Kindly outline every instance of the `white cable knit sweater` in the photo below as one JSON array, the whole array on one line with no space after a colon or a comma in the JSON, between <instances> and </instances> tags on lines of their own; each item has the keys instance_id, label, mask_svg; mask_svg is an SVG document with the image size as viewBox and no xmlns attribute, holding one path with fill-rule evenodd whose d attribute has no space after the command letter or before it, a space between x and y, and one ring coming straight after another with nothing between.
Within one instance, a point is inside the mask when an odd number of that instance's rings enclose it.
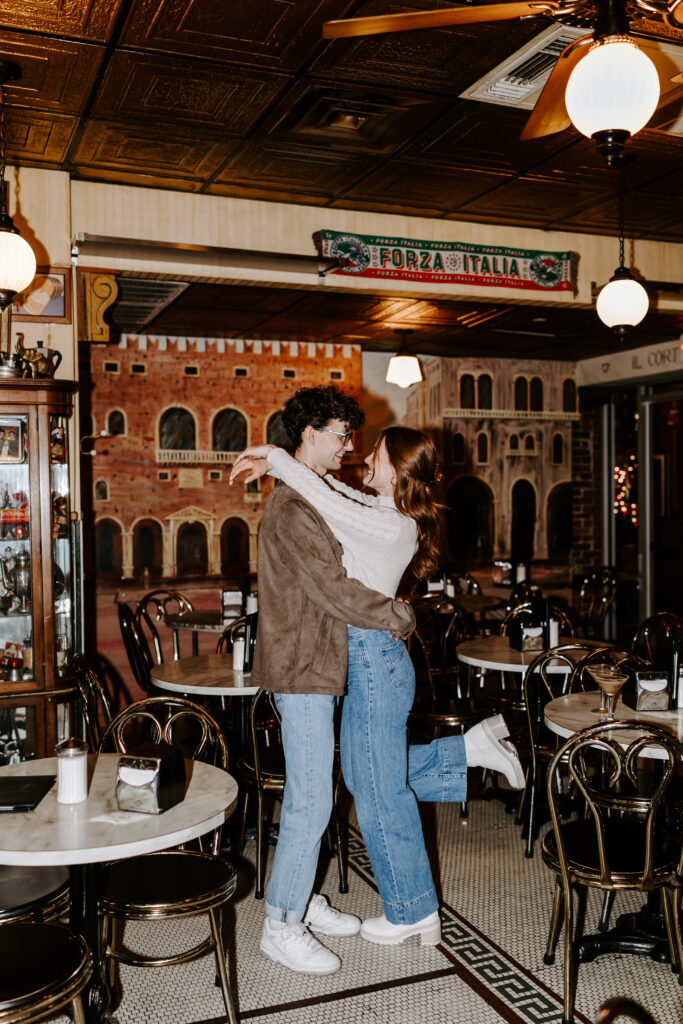
<instances>
[{"instance_id":1,"label":"white cable knit sweater","mask_svg":"<svg viewBox=\"0 0 683 1024\"><path fill-rule=\"evenodd\" d=\"M417 548L417 529L415 521L399 512L392 498L368 495L349 487L329 474L322 478L279 447L268 453L269 474L280 479L312 504L324 519L343 548L343 564L348 576L393 599L401 579Z\"/></svg>"}]
</instances>

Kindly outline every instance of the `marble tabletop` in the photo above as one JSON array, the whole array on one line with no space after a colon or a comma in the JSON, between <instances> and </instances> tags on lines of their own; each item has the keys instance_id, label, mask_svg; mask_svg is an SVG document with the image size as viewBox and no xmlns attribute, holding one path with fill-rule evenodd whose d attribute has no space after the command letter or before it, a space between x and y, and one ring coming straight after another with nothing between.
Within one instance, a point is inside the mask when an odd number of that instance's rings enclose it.
<instances>
[{"instance_id":1,"label":"marble tabletop","mask_svg":"<svg viewBox=\"0 0 683 1024\"><path fill-rule=\"evenodd\" d=\"M594 709L600 706L600 691L595 691L579 692L559 697L549 702L544 708L545 722L550 730L561 737L568 738L579 730L606 721L606 717L594 713ZM615 707L615 716L617 720L628 719L645 724L660 726L673 734L679 741L683 742L683 710L655 712L638 712L624 705L619 697ZM627 744L637 738L638 734L636 730L628 730L618 735L619 742ZM647 749L642 752L647 756Z\"/></svg>"},{"instance_id":2,"label":"marble tabletop","mask_svg":"<svg viewBox=\"0 0 683 1024\"><path fill-rule=\"evenodd\" d=\"M251 675L235 671L232 667L232 654L219 654L213 653L164 662L151 668L151 680L156 687L163 690L184 693L220 696L248 696L256 694L259 687L251 682Z\"/></svg>"},{"instance_id":3,"label":"marble tabletop","mask_svg":"<svg viewBox=\"0 0 683 1024\"><path fill-rule=\"evenodd\" d=\"M188 784L184 800L160 815L119 811L116 803L115 782L119 754L89 755L89 787L87 800L77 804L61 804L56 801L56 783L32 812L26 813L3 814L0 832L0 864L32 866L89 864L163 850L203 834L221 825L233 810L237 800L238 787L233 777L217 767L196 761L186 761ZM11 775L56 775L56 757L0 767L0 777Z\"/></svg>"},{"instance_id":4,"label":"marble tabletop","mask_svg":"<svg viewBox=\"0 0 683 1024\"><path fill-rule=\"evenodd\" d=\"M447 597L445 601L450 602L466 614L484 613L484 612L500 608L505 606L505 600L495 595L456 593Z\"/></svg>"},{"instance_id":5,"label":"marble tabletop","mask_svg":"<svg viewBox=\"0 0 683 1024\"><path fill-rule=\"evenodd\" d=\"M206 609L189 611L179 614L166 614L165 619L166 625L173 630L189 630L197 632L205 632L222 633L224 629L230 622L223 619L222 612L218 609Z\"/></svg>"},{"instance_id":6,"label":"marble tabletop","mask_svg":"<svg viewBox=\"0 0 683 1024\"><path fill-rule=\"evenodd\" d=\"M510 647L509 638L504 636L490 636L465 641L457 646L456 654L459 661L465 664L500 671L524 673L529 666L542 651L520 651ZM548 665L548 672L567 672L567 664L563 661L559 661L556 665ZM570 644L574 641L569 637L560 637L560 644ZM580 640L580 644L590 643Z\"/></svg>"}]
</instances>

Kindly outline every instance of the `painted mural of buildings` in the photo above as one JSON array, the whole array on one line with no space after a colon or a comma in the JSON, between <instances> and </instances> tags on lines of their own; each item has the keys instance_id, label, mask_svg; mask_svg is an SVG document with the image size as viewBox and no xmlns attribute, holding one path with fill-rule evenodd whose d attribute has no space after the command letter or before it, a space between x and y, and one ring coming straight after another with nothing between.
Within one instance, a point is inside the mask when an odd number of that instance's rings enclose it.
<instances>
[{"instance_id":1,"label":"painted mural of buildings","mask_svg":"<svg viewBox=\"0 0 683 1024\"><path fill-rule=\"evenodd\" d=\"M92 347L89 353L90 389L82 387L81 435L97 435L104 430L108 436L93 443L97 454L88 462L95 526L95 548L98 577L114 580L144 577L232 576L256 569L256 537L265 498L273 483L228 486L231 463L247 444L285 443L279 409L298 387L334 383L360 400L362 375L360 346L305 343L126 335L115 345Z\"/></svg>"},{"instance_id":2,"label":"painted mural of buildings","mask_svg":"<svg viewBox=\"0 0 683 1024\"><path fill-rule=\"evenodd\" d=\"M508 359L436 358L424 363L425 382L409 394L406 423L427 429L436 438L443 459L446 502L449 509L449 542L452 557L465 563L472 558L511 557L516 561L547 558L568 561L572 542L572 425L579 420L574 363Z\"/></svg>"}]
</instances>

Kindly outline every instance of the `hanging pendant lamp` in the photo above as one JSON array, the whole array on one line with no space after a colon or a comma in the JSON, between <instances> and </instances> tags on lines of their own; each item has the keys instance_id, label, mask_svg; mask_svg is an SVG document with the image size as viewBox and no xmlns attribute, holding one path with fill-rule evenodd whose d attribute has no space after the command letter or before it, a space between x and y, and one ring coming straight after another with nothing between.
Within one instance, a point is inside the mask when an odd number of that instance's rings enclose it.
<instances>
[{"instance_id":1,"label":"hanging pendant lamp","mask_svg":"<svg viewBox=\"0 0 683 1024\"><path fill-rule=\"evenodd\" d=\"M596 302L596 311L600 320L618 334L624 334L643 320L649 308L649 297L643 285L632 277L625 264L623 161L620 172L619 201L619 265L608 283L601 289Z\"/></svg>"},{"instance_id":2,"label":"hanging pendant lamp","mask_svg":"<svg viewBox=\"0 0 683 1024\"><path fill-rule=\"evenodd\" d=\"M398 329L393 332L401 337L401 341L398 351L389 361L386 377L386 381L402 388L406 388L423 380L423 376L418 358L407 350L406 335L412 334L412 330L404 330Z\"/></svg>"},{"instance_id":3,"label":"hanging pendant lamp","mask_svg":"<svg viewBox=\"0 0 683 1024\"><path fill-rule=\"evenodd\" d=\"M6 82L21 78L21 69L14 63L7 61L0 61L0 310L4 311L9 306L16 295L28 287L36 274L36 259L32 248L19 232L9 214L8 183L5 179L5 160L4 86Z\"/></svg>"}]
</instances>

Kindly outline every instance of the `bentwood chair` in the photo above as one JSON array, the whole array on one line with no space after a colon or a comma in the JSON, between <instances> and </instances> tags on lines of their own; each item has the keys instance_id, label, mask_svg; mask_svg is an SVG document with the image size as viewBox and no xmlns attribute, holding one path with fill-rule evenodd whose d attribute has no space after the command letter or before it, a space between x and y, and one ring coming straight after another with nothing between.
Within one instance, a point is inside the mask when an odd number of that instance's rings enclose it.
<instances>
[{"instance_id":1,"label":"bentwood chair","mask_svg":"<svg viewBox=\"0 0 683 1024\"><path fill-rule=\"evenodd\" d=\"M105 728L111 722L113 715L109 699L97 674L87 661L82 655L77 655L74 659L73 666L75 679L80 695L85 726L86 736L90 751L94 753L98 750L102 737L102 721Z\"/></svg>"},{"instance_id":2,"label":"bentwood chair","mask_svg":"<svg viewBox=\"0 0 683 1024\"><path fill-rule=\"evenodd\" d=\"M92 974L92 955L83 939L65 926L53 923L24 923L8 924L0 928L0 1024L35 1024L57 1015L62 1008L70 1005L73 1024L86 1024L81 995Z\"/></svg>"},{"instance_id":3,"label":"bentwood chair","mask_svg":"<svg viewBox=\"0 0 683 1024\"><path fill-rule=\"evenodd\" d=\"M256 878L255 899L262 899L264 894L265 864L267 850L266 831L266 800L270 794L281 801L286 781L285 760L281 732L281 718L276 706L273 694L261 688L252 698L249 717L251 745L235 765L235 772L243 787L244 798L238 849L243 850L250 796L255 794L257 805L257 823ZM341 790L341 772L338 753L336 750L333 776L334 796L331 822L328 828L328 841L331 847L336 849L339 875L339 893L348 892L344 845L338 813L338 802ZM330 826L334 832L334 844L330 840Z\"/></svg>"},{"instance_id":4,"label":"bentwood chair","mask_svg":"<svg viewBox=\"0 0 683 1024\"><path fill-rule=\"evenodd\" d=\"M576 941L572 889L660 891L672 968L679 969L683 955L680 924L681 878L683 859L680 838L668 830L662 812L668 786L683 755L683 746L667 730L639 721L605 721L577 732L557 751L548 771L547 792L553 827L542 839L543 860L556 876L555 896L544 963L553 964L560 929L564 919L564 991L563 1024L572 1023L576 986L574 950ZM565 770L585 801L587 810L586 817L562 822L559 805L560 772Z\"/></svg>"},{"instance_id":5,"label":"bentwood chair","mask_svg":"<svg viewBox=\"0 0 683 1024\"><path fill-rule=\"evenodd\" d=\"M165 624L167 615L176 615L194 611L192 603L178 591L159 589L145 594L138 603L135 612L135 624L138 631L143 637L147 632L151 639L156 663L161 664L165 659L163 653L159 628L159 624ZM177 661L180 657L178 630L171 628L173 651L173 659ZM195 656L198 652L198 633L192 631L192 652Z\"/></svg>"},{"instance_id":6,"label":"bentwood chair","mask_svg":"<svg viewBox=\"0 0 683 1024\"><path fill-rule=\"evenodd\" d=\"M234 640L237 636L244 634L246 622L246 616L241 616L234 620L225 627L219 638L216 649L216 653L231 653Z\"/></svg>"},{"instance_id":7,"label":"bentwood chair","mask_svg":"<svg viewBox=\"0 0 683 1024\"><path fill-rule=\"evenodd\" d=\"M632 647L635 653L647 659L654 667L670 670L673 643L683 641L683 619L674 613L662 611L647 618L641 623L632 641Z\"/></svg>"},{"instance_id":8,"label":"bentwood chair","mask_svg":"<svg viewBox=\"0 0 683 1024\"><path fill-rule=\"evenodd\" d=\"M47 921L58 917L68 909L69 899L69 874L66 868L59 866L47 866L35 867L0 865L0 927L11 923L35 921Z\"/></svg>"},{"instance_id":9,"label":"bentwood chair","mask_svg":"<svg viewBox=\"0 0 683 1024\"><path fill-rule=\"evenodd\" d=\"M174 965L196 959L213 950L228 1021L237 1024L227 972L222 935L221 910L235 892L237 876L230 863L219 856L220 832L219 828L199 840L199 851L180 848L109 863L102 869L100 906L104 917L104 940L105 958L112 975L115 961L146 967ZM227 772L228 750L219 725L205 709L182 698L152 697L129 706L110 723L102 739L101 749L112 747L121 753L143 741L176 743L181 746L186 757L211 763ZM128 920L151 921L186 918L208 913L211 935L188 951L155 957L133 952L119 944L115 922Z\"/></svg>"},{"instance_id":10,"label":"bentwood chair","mask_svg":"<svg viewBox=\"0 0 683 1024\"><path fill-rule=\"evenodd\" d=\"M599 636L608 610L615 600L617 591L617 579L615 570L608 566L602 566L593 572L586 575L582 580L580 585L576 610L578 614L580 631L582 635L595 638Z\"/></svg>"},{"instance_id":11,"label":"bentwood chair","mask_svg":"<svg viewBox=\"0 0 683 1024\"><path fill-rule=\"evenodd\" d=\"M138 686L143 692L148 694L152 691L151 672L154 662L144 637L140 633L136 625L134 612L126 602L118 602L117 609L120 628L124 645L133 676Z\"/></svg>"}]
</instances>

